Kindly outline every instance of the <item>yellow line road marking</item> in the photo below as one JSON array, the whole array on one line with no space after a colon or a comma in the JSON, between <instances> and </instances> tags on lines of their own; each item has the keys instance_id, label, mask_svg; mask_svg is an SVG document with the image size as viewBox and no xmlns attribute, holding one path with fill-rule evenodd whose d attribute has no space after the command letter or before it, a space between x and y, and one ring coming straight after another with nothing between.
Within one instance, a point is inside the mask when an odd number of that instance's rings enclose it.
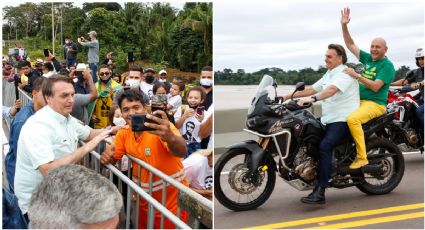
<instances>
[{"instance_id":1,"label":"yellow line road marking","mask_svg":"<svg viewBox=\"0 0 425 230\"><path fill-rule=\"evenodd\" d=\"M424 217L424 212L416 212L412 213L404 214L400 215L390 216L375 218L363 220L354 221L342 223L327 225L322 226L318 227L308 228L311 229L342 229L356 227L369 225L374 224L390 222L404 220L417 218Z\"/></svg>"},{"instance_id":2,"label":"yellow line road marking","mask_svg":"<svg viewBox=\"0 0 425 230\"><path fill-rule=\"evenodd\" d=\"M365 216L374 215L392 212L402 211L415 209L424 208L424 203L416 203L418 204L405 205L371 210L355 212L348 213L335 215L311 218L298 220L278 223L245 228L248 229L273 229L289 227L310 224L338 220Z\"/></svg>"}]
</instances>

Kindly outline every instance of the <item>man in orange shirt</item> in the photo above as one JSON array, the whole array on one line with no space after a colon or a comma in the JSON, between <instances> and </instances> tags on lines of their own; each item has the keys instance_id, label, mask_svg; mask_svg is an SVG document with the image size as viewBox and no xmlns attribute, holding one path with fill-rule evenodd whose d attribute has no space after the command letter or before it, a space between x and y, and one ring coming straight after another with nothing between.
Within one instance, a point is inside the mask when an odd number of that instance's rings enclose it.
<instances>
[{"instance_id":1,"label":"man in orange shirt","mask_svg":"<svg viewBox=\"0 0 425 230\"><path fill-rule=\"evenodd\" d=\"M184 140L175 126L168 121L166 114L162 111L155 111L155 114L159 114L163 118L159 118L147 113L142 95L130 90L126 90L118 100L122 115L131 128L131 116L137 114L147 114L147 118L157 122L157 124L144 122L145 126L155 129L152 131L133 131L129 127L121 129L117 134L115 138L115 152L112 148L108 148L102 155L101 160L102 164L113 163L122 158L125 153L129 154L144 161L185 185L188 186L184 172L184 168L181 159L186 153L186 145ZM166 208L177 215L178 197L178 189L172 186L168 186L166 190ZM137 164L133 162L133 173L132 177L133 181L141 180L141 187L147 192L149 188L149 173L147 169L142 168L141 173L141 178L138 179ZM163 182L158 176L153 176L153 181L152 196L161 203L162 201L162 194ZM142 198L140 202L139 228L147 228L147 221L148 203ZM160 212L155 212L155 219L154 228L160 228ZM164 224L164 228L174 229L175 225L165 218ZM187 213L182 211L181 218L183 221L187 221Z\"/></svg>"}]
</instances>

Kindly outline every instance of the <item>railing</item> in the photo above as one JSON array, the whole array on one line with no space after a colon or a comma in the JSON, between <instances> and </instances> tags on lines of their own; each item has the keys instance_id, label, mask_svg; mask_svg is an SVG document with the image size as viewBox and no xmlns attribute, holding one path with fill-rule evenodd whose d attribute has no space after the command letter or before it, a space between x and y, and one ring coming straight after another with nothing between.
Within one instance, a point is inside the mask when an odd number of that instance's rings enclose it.
<instances>
[{"instance_id":1,"label":"railing","mask_svg":"<svg viewBox=\"0 0 425 230\"><path fill-rule=\"evenodd\" d=\"M164 173L141 160L127 154L129 159L128 166L128 176L124 175L121 171L111 164L105 165L101 165L100 160L100 155L97 151L91 151L82 161L85 166L103 174L102 169L110 169L109 178L112 182L114 174L118 179L118 188L122 194L123 189L123 182L127 187L127 194L123 194L126 196L126 210L123 210L125 217L125 228L138 228L139 216L139 202L141 197L149 203L147 221L147 228L153 228L155 219L155 211L159 211L161 218L160 227L163 228L165 217L179 228L198 228L200 223L204 224L207 228L212 228L212 201L200 195ZM140 178L141 167L148 170L150 179L149 184L148 193L137 184L131 180L130 169L133 161L136 163L139 177ZM177 215L175 215L165 207L166 199L166 192L167 186L173 186L179 190L179 205ZM3 80L3 105L12 106L15 100L15 87L13 84ZM162 199L161 203L152 197L152 181L153 175L157 176L162 179ZM188 217L194 221L189 226L179 218L182 208L190 212L187 212L192 215ZM32 100L30 96L25 92L18 88L19 97L23 106ZM188 210L192 207L186 203L189 199L192 202L196 203L196 208L193 210ZM131 227L131 222L132 207L136 215L133 222L135 224ZM136 202L133 202L132 196L133 192L136 193ZM185 203L180 201L186 199ZM83 145L84 141L79 143Z\"/></svg>"}]
</instances>

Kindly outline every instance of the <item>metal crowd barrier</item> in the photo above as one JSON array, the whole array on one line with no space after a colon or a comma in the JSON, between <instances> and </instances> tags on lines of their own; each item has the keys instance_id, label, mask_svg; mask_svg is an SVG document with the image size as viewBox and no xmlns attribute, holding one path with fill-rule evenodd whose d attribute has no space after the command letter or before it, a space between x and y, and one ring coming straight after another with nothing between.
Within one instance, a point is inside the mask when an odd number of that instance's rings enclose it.
<instances>
[{"instance_id":1,"label":"metal crowd barrier","mask_svg":"<svg viewBox=\"0 0 425 230\"><path fill-rule=\"evenodd\" d=\"M212 202L179 182L143 161L127 154L128 160L128 176L124 175L121 171L111 164L105 165L101 165L100 160L100 154L95 151L91 151L82 161L83 165L94 170L99 173L103 174L102 169L110 169L109 178L112 182L114 174L118 179L118 188L122 194L123 183L127 186L126 203L126 210L124 211L125 219L125 228L138 228L139 216L139 202L141 197L149 203L148 211L147 228L151 229L154 227L155 211L161 212L161 220L160 227L163 228L165 217L179 228L199 228L201 223L208 228L212 228ZM147 192L140 187L140 180L138 185L133 181L130 169L133 161L137 164L137 171L140 179L141 168L146 168L149 172L150 183ZM165 207L166 199L166 192L167 186L173 186L179 190L179 204L177 216ZM12 106L15 100L15 86L3 78L3 105ZM151 196L153 184L152 182L153 174L162 179L162 199L161 203ZM182 208L188 211L189 215L194 221L190 226L182 221L179 217ZM24 91L18 88L19 96L23 106L32 100L30 96ZM187 205L188 201L195 202L197 206L192 210L188 210L193 206ZM132 207L135 213L134 225L130 226L131 223ZM133 202L132 195L134 191L137 195L136 202ZM81 146L86 143L80 142ZM186 202L180 202L184 199Z\"/></svg>"}]
</instances>

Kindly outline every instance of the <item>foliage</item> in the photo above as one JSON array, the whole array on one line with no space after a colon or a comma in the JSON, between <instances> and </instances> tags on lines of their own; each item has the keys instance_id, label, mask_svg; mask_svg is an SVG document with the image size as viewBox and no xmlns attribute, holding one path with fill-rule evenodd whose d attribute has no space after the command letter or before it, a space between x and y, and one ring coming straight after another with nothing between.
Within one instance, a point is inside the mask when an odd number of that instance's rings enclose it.
<instances>
[{"instance_id":1,"label":"foliage","mask_svg":"<svg viewBox=\"0 0 425 230\"><path fill-rule=\"evenodd\" d=\"M298 82L304 82L308 85L311 85L321 78L325 74L327 70L325 66L321 66L316 70L310 68L306 68L298 70L291 70L285 71L279 68L274 67L270 68L265 68L253 73L246 73L244 69L239 69L235 72L227 67L221 71L216 71L214 76L215 80L215 84L228 85L257 85L262 79L263 75L267 74L273 77L277 80L278 84L294 85ZM396 80L404 77L407 72L409 71L409 67L401 66L396 72L396 76L394 80ZM356 71L360 71L362 67L362 64L347 63L347 66L354 68Z\"/></svg>"},{"instance_id":2,"label":"foliage","mask_svg":"<svg viewBox=\"0 0 425 230\"><path fill-rule=\"evenodd\" d=\"M95 30L98 34L100 49L100 62L104 59L108 52L113 51L119 53L116 57L117 65L117 71L123 72L128 66L125 62L128 51L133 51L136 59L162 66L166 62L167 68L172 67L185 71L198 72L204 65L212 65L212 3L186 3L182 10L175 9L168 3L151 3L131 2L121 5L113 2L101 3L84 3L82 8L74 7L72 2L62 3L34 3L28 2L15 7L4 7L2 31L6 46L3 48L3 52L17 44L24 44L32 60L43 56L31 56L40 53L38 49L48 48L52 49L52 32L55 34L55 46L56 56L62 58L61 37L70 36L77 43L77 38L83 36L88 39L87 31ZM79 52L76 57L82 62L87 62L87 48L78 45ZM54 16L55 30L52 31L52 5Z\"/></svg>"}]
</instances>

